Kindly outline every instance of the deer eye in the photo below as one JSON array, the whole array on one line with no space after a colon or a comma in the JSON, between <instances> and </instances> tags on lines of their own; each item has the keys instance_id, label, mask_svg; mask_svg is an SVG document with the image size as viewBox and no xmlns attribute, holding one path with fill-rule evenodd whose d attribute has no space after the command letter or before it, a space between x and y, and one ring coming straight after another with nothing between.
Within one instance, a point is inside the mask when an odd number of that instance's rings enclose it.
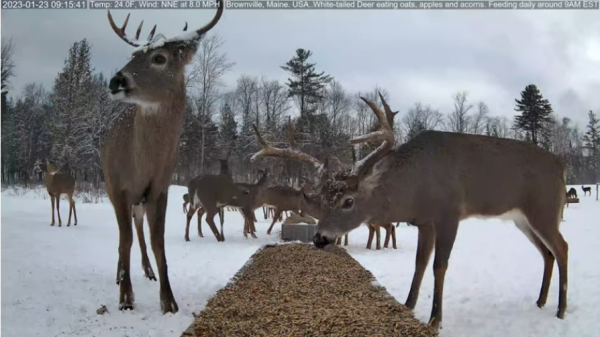
<instances>
[{"instance_id":1,"label":"deer eye","mask_svg":"<svg viewBox=\"0 0 600 337\"><path fill-rule=\"evenodd\" d=\"M342 205L342 208L347 209L351 208L353 205L354 200L352 198L348 198L345 200L344 201Z\"/></svg>"},{"instance_id":2,"label":"deer eye","mask_svg":"<svg viewBox=\"0 0 600 337\"><path fill-rule=\"evenodd\" d=\"M166 58L162 55L157 55L153 57L153 62L157 64L162 64L166 63Z\"/></svg>"}]
</instances>

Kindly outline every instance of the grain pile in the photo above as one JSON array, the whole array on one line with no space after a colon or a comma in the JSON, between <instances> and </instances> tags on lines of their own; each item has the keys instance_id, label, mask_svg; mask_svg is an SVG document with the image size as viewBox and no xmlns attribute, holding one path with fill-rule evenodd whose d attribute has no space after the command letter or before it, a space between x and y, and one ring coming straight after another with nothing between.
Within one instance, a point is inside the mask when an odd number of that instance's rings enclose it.
<instances>
[{"instance_id":1,"label":"grain pile","mask_svg":"<svg viewBox=\"0 0 600 337\"><path fill-rule=\"evenodd\" d=\"M415 319L411 311L399 303L382 288L373 285L374 277L357 262L343 249L336 247L324 251L306 244L283 244L259 250L226 287L220 290L208 302L203 312L197 316L194 322L182 336L232 336L380 336L427 337L438 335L428 326Z\"/></svg>"}]
</instances>

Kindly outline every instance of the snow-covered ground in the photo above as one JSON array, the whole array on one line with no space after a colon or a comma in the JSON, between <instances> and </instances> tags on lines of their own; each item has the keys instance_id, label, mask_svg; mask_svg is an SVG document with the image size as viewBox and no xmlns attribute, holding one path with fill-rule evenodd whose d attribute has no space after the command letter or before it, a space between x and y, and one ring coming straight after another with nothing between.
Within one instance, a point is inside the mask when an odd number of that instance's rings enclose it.
<instances>
[{"instance_id":1,"label":"snow-covered ground","mask_svg":"<svg viewBox=\"0 0 600 337\"><path fill-rule=\"evenodd\" d=\"M184 242L185 217L182 211L183 186L171 186L165 239L170 280L180 311L174 315L161 315L157 282L149 281L143 277L137 237L132 250L132 278L136 310L123 312L118 311L118 287L115 283L118 240L118 232L112 207L108 202L93 204L77 203L78 227L50 227L50 203L42 190L32 191L18 195L8 190L2 193L1 235L2 269L1 334L7 336L177 336L193 321L192 313L201 311L210 297L223 286L261 245L277 241L278 224L271 236L265 234L271 220L262 220L262 211L257 209L257 239L242 237L242 217L236 212L226 212L226 242L217 243L205 222L202 227L206 238L198 238L195 228L196 218L192 220L190 242ZM581 203L566 208L562 232L570 246L568 308L565 320L555 319L558 296L558 270L555 266L547 307L541 310L535 305L541 284L543 263L537 251L514 225L496 220L467 220L461 224L446 277L444 299L444 319L441 337L458 336L532 336L549 337L562 336L585 337L600 336L600 253L596 250L600 241L600 201L595 201L595 189L592 197L580 197ZM351 233L348 251L386 287L402 304L408 293L413 272L417 237L417 229L401 225L397 232L399 250L366 251L367 230L364 226ZM422 286L415 313L418 319L427 322L431 308L433 279L431 261ZM68 216L67 202L61 202L61 214L65 224ZM103 303L110 312L102 316L95 312ZM155 270L154 258L149 247L150 259ZM580 186L575 186L580 195Z\"/></svg>"}]
</instances>

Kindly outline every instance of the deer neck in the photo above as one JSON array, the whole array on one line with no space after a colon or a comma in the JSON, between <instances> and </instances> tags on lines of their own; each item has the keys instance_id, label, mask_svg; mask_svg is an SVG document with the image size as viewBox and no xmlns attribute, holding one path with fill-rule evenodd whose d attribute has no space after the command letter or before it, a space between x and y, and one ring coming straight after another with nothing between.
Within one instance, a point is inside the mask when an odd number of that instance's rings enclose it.
<instances>
[{"instance_id":1,"label":"deer neck","mask_svg":"<svg viewBox=\"0 0 600 337\"><path fill-rule=\"evenodd\" d=\"M136 106L133 131L134 133L134 146L138 148L143 148L144 151L154 150L159 151L163 149L167 146L171 147L176 146L179 139L180 133L183 123L183 116L186 103L186 98L185 94L180 97L176 97L170 102L150 105Z\"/></svg>"}]
</instances>

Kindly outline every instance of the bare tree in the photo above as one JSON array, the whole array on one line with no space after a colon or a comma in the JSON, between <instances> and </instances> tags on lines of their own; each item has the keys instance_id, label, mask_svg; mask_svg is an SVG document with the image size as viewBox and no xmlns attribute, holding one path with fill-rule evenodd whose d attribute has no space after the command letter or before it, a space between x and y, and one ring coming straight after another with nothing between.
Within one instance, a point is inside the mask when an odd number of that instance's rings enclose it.
<instances>
[{"instance_id":1,"label":"bare tree","mask_svg":"<svg viewBox=\"0 0 600 337\"><path fill-rule=\"evenodd\" d=\"M473 106L473 105L467 102L468 93L463 91L464 92L457 92L453 97L454 105L454 109L448 117L448 122L446 128L448 131L460 133L467 133L471 119L468 113Z\"/></svg>"},{"instance_id":2,"label":"bare tree","mask_svg":"<svg viewBox=\"0 0 600 337\"><path fill-rule=\"evenodd\" d=\"M263 77L261 81L261 88L262 100L265 110L265 119L266 129L269 130L273 129L275 125L279 124L283 115L290 109L288 91L279 81L275 80L270 81Z\"/></svg>"},{"instance_id":3,"label":"bare tree","mask_svg":"<svg viewBox=\"0 0 600 337\"><path fill-rule=\"evenodd\" d=\"M407 113L402 119L405 137L405 141L408 141L422 131L429 130L434 130L443 125L443 115L436 109L434 109L429 105L424 106L421 102L417 102Z\"/></svg>"},{"instance_id":4,"label":"bare tree","mask_svg":"<svg viewBox=\"0 0 600 337\"><path fill-rule=\"evenodd\" d=\"M223 78L224 74L234 66L235 62L229 61L226 54L220 50L225 41L218 35L211 35L202 40L197 53L194 58L194 63L191 71L187 76L185 80L186 86L195 88L198 92L198 115L201 131L201 149L200 168L202 173L204 170L204 166L206 134L206 127L212 120L212 116L214 112L214 106L219 97L219 88L224 86Z\"/></svg>"},{"instance_id":5,"label":"bare tree","mask_svg":"<svg viewBox=\"0 0 600 337\"><path fill-rule=\"evenodd\" d=\"M477 111L471 118L471 122L469 126L469 133L476 134L485 134L486 124L488 117L489 110L486 104L482 101L480 101L477 106Z\"/></svg>"},{"instance_id":6,"label":"bare tree","mask_svg":"<svg viewBox=\"0 0 600 337\"><path fill-rule=\"evenodd\" d=\"M252 132L250 128L252 123L253 108L255 110L255 100L257 97L257 92L259 87L257 78L247 75L242 75L237 81L236 93L242 116L242 135L248 135Z\"/></svg>"}]
</instances>

